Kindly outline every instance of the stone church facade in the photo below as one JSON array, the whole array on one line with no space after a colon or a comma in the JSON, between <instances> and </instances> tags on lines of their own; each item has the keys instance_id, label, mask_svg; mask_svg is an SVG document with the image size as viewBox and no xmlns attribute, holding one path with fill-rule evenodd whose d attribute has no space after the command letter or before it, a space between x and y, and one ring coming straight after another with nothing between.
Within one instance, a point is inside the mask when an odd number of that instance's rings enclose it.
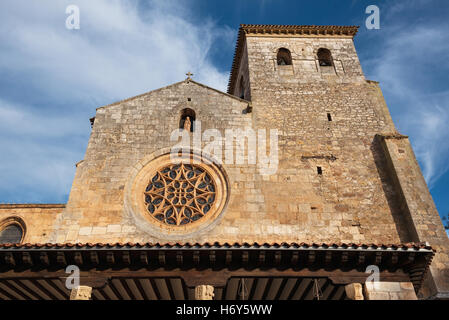
<instances>
[{"instance_id":1,"label":"stone church facade","mask_svg":"<svg viewBox=\"0 0 449 320\"><path fill-rule=\"evenodd\" d=\"M227 93L221 92L192 80L191 75L184 81L97 109L85 158L79 162L68 202L60 205L0 205L0 299L66 299L80 297L96 299L189 299L198 298L233 299L388 299L449 298L449 241L408 139L396 130L378 83L365 79L353 42L358 27L241 25ZM246 130L261 131L276 130L278 161L275 173L263 174L259 164L250 162L251 150L242 162L222 162L206 148L208 141L201 132L218 132L224 138L226 130ZM170 156L176 142L171 138L174 132L194 140L199 136L203 139L175 161ZM70 290L63 285L68 264L81 269L81 288ZM378 268L380 284L366 282L366 270L373 266ZM117 271L100 271L113 265ZM261 141L271 146L268 135ZM223 154L231 148L222 148Z\"/></svg>"}]
</instances>

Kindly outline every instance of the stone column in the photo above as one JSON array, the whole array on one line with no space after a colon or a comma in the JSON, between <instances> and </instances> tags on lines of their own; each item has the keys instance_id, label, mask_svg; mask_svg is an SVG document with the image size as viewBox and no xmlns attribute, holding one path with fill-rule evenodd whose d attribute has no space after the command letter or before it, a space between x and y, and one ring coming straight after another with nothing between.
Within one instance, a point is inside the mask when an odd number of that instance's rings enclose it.
<instances>
[{"instance_id":1,"label":"stone column","mask_svg":"<svg viewBox=\"0 0 449 320\"><path fill-rule=\"evenodd\" d=\"M213 300L214 294L214 287L209 285L200 285L195 287L195 300Z\"/></svg>"},{"instance_id":2,"label":"stone column","mask_svg":"<svg viewBox=\"0 0 449 320\"><path fill-rule=\"evenodd\" d=\"M92 291L92 287L84 286L80 286L71 290L70 300L90 300Z\"/></svg>"},{"instance_id":3,"label":"stone column","mask_svg":"<svg viewBox=\"0 0 449 320\"><path fill-rule=\"evenodd\" d=\"M351 300L364 300L362 284L358 283L353 283L345 286L345 290L347 297Z\"/></svg>"},{"instance_id":4,"label":"stone column","mask_svg":"<svg viewBox=\"0 0 449 320\"><path fill-rule=\"evenodd\" d=\"M417 300L417 298L412 282L366 282L364 286L364 295L367 300Z\"/></svg>"}]
</instances>

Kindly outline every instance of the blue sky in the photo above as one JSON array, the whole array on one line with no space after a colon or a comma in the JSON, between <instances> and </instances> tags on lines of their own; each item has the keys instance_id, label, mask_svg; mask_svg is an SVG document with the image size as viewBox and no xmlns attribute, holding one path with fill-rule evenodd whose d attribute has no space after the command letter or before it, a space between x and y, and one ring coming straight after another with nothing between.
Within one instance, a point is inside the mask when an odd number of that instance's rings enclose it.
<instances>
[{"instance_id":1,"label":"blue sky","mask_svg":"<svg viewBox=\"0 0 449 320\"><path fill-rule=\"evenodd\" d=\"M195 80L225 91L232 60L239 23L256 24L361 25L355 43L366 78L379 81L396 125L401 133L408 134L441 216L449 212L449 21L449 2L445 0L339 0L317 1L269 0L179 0L175 1L63 0L1 0L0 8L0 203L55 203L67 201L75 170L74 164L83 158L90 133L89 119L98 107L184 79L187 71L193 71ZM365 29L366 7L372 4L380 6L381 30ZM65 7L75 3L80 9L80 30L65 29Z\"/></svg>"}]
</instances>

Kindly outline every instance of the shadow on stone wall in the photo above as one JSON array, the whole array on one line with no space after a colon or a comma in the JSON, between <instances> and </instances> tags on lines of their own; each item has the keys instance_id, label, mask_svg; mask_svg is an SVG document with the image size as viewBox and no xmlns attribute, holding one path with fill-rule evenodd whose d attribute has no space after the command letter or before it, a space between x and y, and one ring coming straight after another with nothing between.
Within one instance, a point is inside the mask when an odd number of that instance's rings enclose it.
<instances>
[{"instance_id":1,"label":"shadow on stone wall","mask_svg":"<svg viewBox=\"0 0 449 320\"><path fill-rule=\"evenodd\" d=\"M383 190L392 214L399 237L402 243L415 242L419 242L419 239L414 228L407 205L401 190L400 185L390 158L382 144L382 140L381 136L377 135L374 138L370 148L373 156L380 180L381 180Z\"/></svg>"}]
</instances>

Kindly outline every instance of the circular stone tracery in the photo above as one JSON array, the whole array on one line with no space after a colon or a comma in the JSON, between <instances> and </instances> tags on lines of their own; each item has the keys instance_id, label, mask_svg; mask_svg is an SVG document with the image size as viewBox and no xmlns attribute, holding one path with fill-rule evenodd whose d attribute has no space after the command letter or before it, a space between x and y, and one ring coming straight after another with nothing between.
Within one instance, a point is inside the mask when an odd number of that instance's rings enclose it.
<instances>
[{"instance_id":1,"label":"circular stone tracery","mask_svg":"<svg viewBox=\"0 0 449 320\"><path fill-rule=\"evenodd\" d=\"M152 176L148 185L144 193L145 197L145 204L149 213L156 219L164 224L176 226L189 224L197 221L203 217L210 211L214 204L216 199L216 187L215 183L207 171L198 165L179 163L181 164L174 164L163 167Z\"/></svg>"}]
</instances>

